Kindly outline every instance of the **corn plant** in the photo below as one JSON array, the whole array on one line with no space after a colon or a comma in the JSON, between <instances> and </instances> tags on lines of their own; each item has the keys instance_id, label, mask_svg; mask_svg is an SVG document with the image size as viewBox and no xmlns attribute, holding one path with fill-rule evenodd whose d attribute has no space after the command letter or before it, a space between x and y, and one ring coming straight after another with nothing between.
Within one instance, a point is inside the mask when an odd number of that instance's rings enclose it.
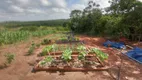
<instances>
[{"instance_id":1,"label":"corn plant","mask_svg":"<svg viewBox=\"0 0 142 80\"><path fill-rule=\"evenodd\" d=\"M17 30L13 31L7 30L0 30L0 45L8 44L12 44L18 42L29 39L31 37L40 37L53 33L55 33L55 31L43 30L32 31L24 30Z\"/></svg>"},{"instance_id":2,"label":"corn plant","mask_svg":"<svg viewBox=\"0 0 142 80\"><path fill-rule=\"evenodd\" d=\"M19 41L26 40L28 38L29 38L30 33L27 31L0 31L0 45L7 44L11 44L15 43Z\"/></svg>"}]
</instances>

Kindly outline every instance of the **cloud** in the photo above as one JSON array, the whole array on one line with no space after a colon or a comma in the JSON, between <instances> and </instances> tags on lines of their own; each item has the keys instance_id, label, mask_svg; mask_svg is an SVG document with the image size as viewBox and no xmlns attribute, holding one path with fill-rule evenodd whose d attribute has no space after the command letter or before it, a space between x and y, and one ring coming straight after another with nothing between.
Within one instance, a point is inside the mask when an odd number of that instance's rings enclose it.
<instances>
[{"instance_id":1,"label":"cloud","mask_svg":"<svg viewBox=\"0 0 142 80\"><path fill-rule=\"evenodd\" d=\"M18 12L19 13L24 12L24 8L23 10L22 8L15 5L10 5L12 6L8 8L12 11L10 12Z\"/></svg>"},{"instance_id":2,"label":"cloud","mask_svg":"<svg viewBox=\"0 0 142 80\"><path fill-rule=\"evenodd\" d=\"M72 10L76 9L83 10L87 5L89 0L0 0L0 18L1 22L3 20L44 20L65 18L69 18L69 15ZM103 6L107 6L107 3L105 3L109 0L94 0L97 1Z\"/></svg>"},{"instance_id":3,"label":"cloud","mask_svg":"<svg viewBox=\"0 0 142 80\"><path fill-rule=\"evenodd\" d=\"M49 6L53 4L47 0L40 0L42 4L42 5L47 6Z\"/></svg>"},{"instance_id":4,"label":"cloud","mask_svg":"<svg viewBox=\"0 0 142 80\"><path fill-rule=\"evenodd\" d=\"M83 10L86 6L82 4L76 4L72 5L72 9L71 7L72 10L78 9L76 10Z\"/></svg>"},{"instance_id":5,"label":"cloud","mask_svg":"<svg viewBox=\"0 0 142 80\"><path fill-rule=\"evenodd\" d=\"M58 13L62 12L63 13L69 13L70 11L70 10L62 8L52 8L53 11Z\"/></svg>"}]
</instances>

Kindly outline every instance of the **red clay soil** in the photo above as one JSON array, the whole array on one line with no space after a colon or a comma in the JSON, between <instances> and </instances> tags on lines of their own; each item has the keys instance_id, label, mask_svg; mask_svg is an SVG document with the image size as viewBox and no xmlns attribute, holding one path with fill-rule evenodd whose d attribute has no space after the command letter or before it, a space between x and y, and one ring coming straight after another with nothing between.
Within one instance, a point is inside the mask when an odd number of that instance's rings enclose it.
<instances>
[{"instance_id":1,"label":"red clay soil","mask_svg":"<svg viewBox=\"0 0 142 80\"><path fill-rule=\"evenodd\" d=\"M125 56L120 53L120 52L116 50L111 48L107 48L102 45L103 42L105 42L105 39L103 38L90 37L84 36L80 36L80 39L84 41L87 47L96 47L109 54L109 58L107 62L106 61L107 65L109 65L113 67L108 71L101 71L83 72L46 72L44 71L33 73L31 71L36 60L38 58L37 55L41 51L44 46L42 46L38 49L35 50L34 55L29 56L25 56L23 55L27 54L28 48L30 46L31 42L26 43L26 42L15 45L5 46L0 48L0 65L2 65L2 64L5 60L3 56L5 53L10 52L15 53L16 56L14 61L9 67L2 69L0 69L0 80L116 80L119 70L118 72L118 68L121 64L120 76L120 80L142 80L142 65L137 63L136 62L131 60ZM33 39L37 42L39 42L39 40ZM121 62L122 60L122 64Z\"/></svg>"}]
</instances>

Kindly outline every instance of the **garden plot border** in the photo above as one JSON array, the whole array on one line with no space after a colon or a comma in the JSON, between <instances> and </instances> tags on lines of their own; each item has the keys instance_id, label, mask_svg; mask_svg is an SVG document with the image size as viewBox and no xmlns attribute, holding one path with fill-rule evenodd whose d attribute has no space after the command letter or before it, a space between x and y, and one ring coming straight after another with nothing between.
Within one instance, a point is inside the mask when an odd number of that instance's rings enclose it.
<instances>
[{"instance_id":1,"label":"garden plot border","mask_svg":"<svg viewBox=\"0 0 142 80\"><path fill-rule=\"evenodd\" d=\"M84 41L79 41L81 40L75 41L69 41L67 40L65 41L58 40L54 42L57 44L63 44L76 43L84 43Z\"/></svg>"},{"instance_id":2,"label":"garden plot border","mask_svg":"<svg viewBox=\"0 0 142 80\"><path fill-rule=\"evenodd\" d=\"M89 54L85 56L88 57L92 57L96 58L97 62L98 62L101 64L95 67L96 68L88 67L76 68L68 66L60 67L47 67L49 68L45 67L46 68L42 67L39 67L40 60L41 61L45 58L40 59L36 65L35 65L33 69L35 72L38 71L70 71L68 72L72 71L76 72L74 71L106 71L111 67L107 66L104 66L104 63L100 61L102 60L98 60L100 59L98 58L94 55L90 53L87 53ZM62 54L62 52L54 52L56 53L52 52L54 53L50 53L50 57L51 55L54 59L56 56L56 58L60 57L58 56ZM73 53L72 57L74 55L75 57L79 56L77 54L80 52L73 52L72 55Z\"/></svg>"}]
</instances>

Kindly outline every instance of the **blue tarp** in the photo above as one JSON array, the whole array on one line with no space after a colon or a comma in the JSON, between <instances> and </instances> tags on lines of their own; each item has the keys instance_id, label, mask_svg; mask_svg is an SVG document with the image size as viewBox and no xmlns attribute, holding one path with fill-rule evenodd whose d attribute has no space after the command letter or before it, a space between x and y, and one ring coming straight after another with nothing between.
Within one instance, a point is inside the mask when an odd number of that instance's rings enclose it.
<instances>
[{"instance_id":1,"label":"blue tarp","mask_svg":"<svg viewBox=\"0 0 142 80\"><path fill-rule=\"evenodd\" d=\"M132 50L127 52L126 55L130 58L142 64L142 49L141 49L137 47L136 47Z\"/></svg>"},{"instance_id":2,"label":"blue tarp","mask_svg":"<svg viewBox=\"0 0 142 80\"><path fill-rule=\"evenodd\" d=\"M102 44L107 47L111 47L119 49L125 49L126 47L124 43L122 42L114 42L107 40L109 41L107 41L104 43Z\"/></svg>"}]
</instances>

